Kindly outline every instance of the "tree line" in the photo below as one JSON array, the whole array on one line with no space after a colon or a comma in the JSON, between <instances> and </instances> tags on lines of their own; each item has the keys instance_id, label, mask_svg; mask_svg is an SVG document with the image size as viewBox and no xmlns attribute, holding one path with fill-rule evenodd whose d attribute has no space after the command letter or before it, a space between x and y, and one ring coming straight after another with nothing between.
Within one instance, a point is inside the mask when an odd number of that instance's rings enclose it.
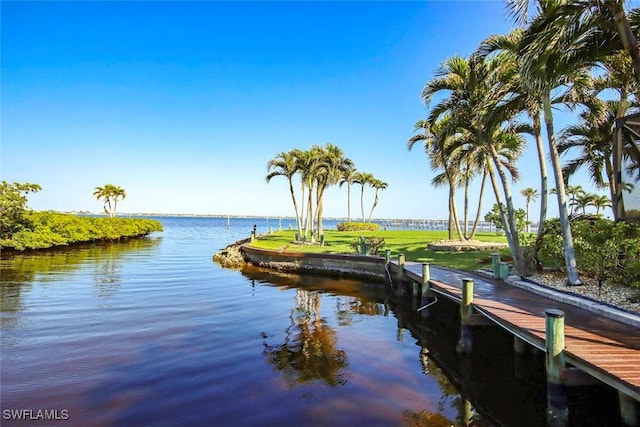
<instances>
[{"instance_id":1,"label":"tree line","mask_svg":"<svg viewBox=\"0 0 640 427\"><path fill-rule=\"evenodd\" d=\"M408 140L407 147L411 150L417 142L423 144L433 170L439 172L432 180L433 185L449 186L449 238L457 232L460 239L472 238L475 231L460 230L455 194L457 188L464 188L464 225L467 218L469 206L469 185L476 177L481 179L476 221L480 211L486 183L490 183L498 206L507 241L518 271L524 271L526 261L518 232L511 183L520 180L517 162L525 149L525 135L531 135L535 141L539 161L541 206L539 224L543 224L546 218L548 186L547 157L552 166L562 234L568 284L581 284L576 265L567 200L568 178L581 168L586 168L595 186L609 189L608 205L615 200L612 126L615 119L637 111L640 75L640 57L635 37L640 29L640 12L637 8L625 13L623 2L611 0L528 1L507 0L507 10L519 27L508 34L490 36L468 57L455 56L445 60L424 87L421 96L428 109L427 118L417 121L414 135ZM558 107L565 107L578 111L578 123L561 131L556 139L553 109ZM627 188L636 184L640 177L640 149L635 142L624 145L623 152L630 165L629 172L639 175L635 183L626 183ZM577 157L562 166L560 155L569 151L578 152ZM587 202L584 195L573 199L573 206L578 207ZM547 135L547 151L543 141L543 124ZM538 248L543 227L539 227ZM598 206L607 205L603 200Z\"/></svg>"},{"instance_id":2,"label":"tree line","mask_svg":"<svg viewBox=\"0 0 640 427\"><path fill-rule=\"evenodd\" d=\"M351 186L355 184L360 185L360 205L362 222L370 222L374 211L379 201L379 191L387 188L388 184L370 173L357 170L353 161L345 156L342 150L335 145L328 143L324 146L314 145L309 150L295 149L280 153L268 161L267 166L268 173L266 177L267 184L276 176L283 176L288 180L289 188L295 214L299 240L304 240L309 238L312 243L323 236L323 226L322 222L324 205L323 200L326 189L334 185L347 186L347 218L351 222ZM370 187L375 190L374 199L368 217L365 219L364 196L365 187ZM294 187L296 176L299 180L301 198L299 204Z\"/></svg>"}]
</instances>

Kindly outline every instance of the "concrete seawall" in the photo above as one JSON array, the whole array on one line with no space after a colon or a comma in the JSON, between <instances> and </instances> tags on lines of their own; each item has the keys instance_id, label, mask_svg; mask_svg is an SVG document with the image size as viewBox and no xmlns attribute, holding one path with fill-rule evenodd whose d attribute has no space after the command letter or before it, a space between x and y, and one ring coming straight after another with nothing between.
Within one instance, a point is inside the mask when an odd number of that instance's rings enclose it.
<instances>
[{"instance_id":1,"label":"concrete seawall","mask_svg":"<svg viewBox=\"0 0 640 427\"><path fill-rule=\"evenodd\" d=\"M344 276L379 281L388 281L388 275L383 257L339 254L324 254L292 252L282 252L252 247L248 244L243 244L240 249L246 261L257 266L288 272L321 274L332 276Z\"/></svg>"}]
</instances>

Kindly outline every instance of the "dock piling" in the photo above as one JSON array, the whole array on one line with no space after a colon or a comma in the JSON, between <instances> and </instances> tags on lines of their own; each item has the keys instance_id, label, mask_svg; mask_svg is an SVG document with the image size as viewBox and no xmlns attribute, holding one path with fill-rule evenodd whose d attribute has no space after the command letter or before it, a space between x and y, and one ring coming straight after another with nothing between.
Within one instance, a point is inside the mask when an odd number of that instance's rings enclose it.
<instances>
[{"instance_id":1,"label":"dock piling","mask_svg":"<svg viewBox=\"0 0 640 427\"><path fill-rule=\"evenodd\" d=\"M460 304L461 327L460 334L460 339L457 348L458 352L463 353L470 353L472 350L472 345L473 337L472 339L471 321L473 310L473 289L474 283L472 278L462 278L462 300Z\"/></svg>"},{"instance_id":2,"label":"dock piling","mask_svg":"<svg viewBox=\"0 0 640 427\"><path fill-rule=\"evenodd\" d=\"M501 260L501 256L500 253L493 253L491 254L492 266L493 278L495 279L499 278L499 264Z\"/></svg>"},{"instance_id":3,"label":"dock piling","mask_svg":"<svg viewBox=\"0 0 640 427\"><path fill-rule=\"evenodd\" d=\"M556 309L547 309L545 312L545 334L546 356L547 394L547 422L550 427L561 426L566 426L568 421L568 407L566 391L562 379L562 372L565 367L565 360L564 311Z\"/></svg>"},{"instance_id":4,"label":"dock piling","mask_svg":"<svg viewBox=\"0 0 640 427\"><path fill-rule=\"evenodd\" d=\"M624 425L631 427L636 427L640 425L640 415L638 409L638 404L635 400L619 390L619 406L621 419Z\"/></svg>"}]
</instances>

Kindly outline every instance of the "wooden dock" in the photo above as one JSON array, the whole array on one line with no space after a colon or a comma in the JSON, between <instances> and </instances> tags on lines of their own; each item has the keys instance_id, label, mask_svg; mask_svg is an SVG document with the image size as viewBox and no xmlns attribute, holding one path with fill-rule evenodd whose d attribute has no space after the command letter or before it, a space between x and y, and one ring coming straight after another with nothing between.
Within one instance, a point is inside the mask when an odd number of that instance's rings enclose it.
<instances>
[{"instance_id":1,"label":"wooden dock","mask_svg":"<svg viewBox=\"0 0 640 427\"><path fill-rule=\"evenodd\" d=\"M473 306L475 311L508 331L516 337L541 350L545 351L545 309L559 309L565 313L565 354L566 362L579 370L619 391L621 399L625 398L640 402L640 330L636 327L602 316L580 307L562 302L515 287L498 280L464 272L456 271L431 266L430 271L430 288L435 293L458 302L462 300L462 278L470 278L474 279ZM422 263L406 263L404 269L407 279L422 283ZM572 375L570 370L566 370L566 383L579 382L584 375ZM390 264L390 269L397 274L399 264L393 260Z\"/></svg>"}]
</instances>

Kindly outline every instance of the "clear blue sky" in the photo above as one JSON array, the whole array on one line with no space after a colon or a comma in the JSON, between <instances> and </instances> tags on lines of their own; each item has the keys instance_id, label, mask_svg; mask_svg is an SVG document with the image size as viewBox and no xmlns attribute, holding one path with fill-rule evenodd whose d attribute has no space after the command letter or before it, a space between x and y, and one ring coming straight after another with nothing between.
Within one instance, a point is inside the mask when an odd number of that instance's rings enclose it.
<instances>
[{"instance_id":1,"label":"clear blue sky","mask_svg":"<svg viewBox=\"0 0 640 427\"><path fill-rule=\"evenodd\" d=\"M504 1L359 2L1 2L2 120L2 180L39 183L43 191L30 197L30 207L37 209L101 211L103 205L92 197L94 187L110 183L124 187L128 196L119 206L120 212L271 215L292 215L293 211L285 178L265 183L266 162L280 152L330 142L341 147L359 168L389 183L373 216L380 218L447 218L446 190L429 186L432 175L422 148L405 149L415 122L427 115L419 93L443 59L458 54L467 57L488 34L509 32L513 24L505 18ZM535 153L532 144L519 164L523 178L512 189L539 187ZM346 217L346 187L327 190L325 215ZM352 187L352 216L359 216L359 187ZM365 191L366 214L374 192ZM557 213L555 198L550 198L550 215ZM494 201L489 188L484 213ZM524 198L515 196L517 205L524 208Z\"/></svg>"}]
</instances>

